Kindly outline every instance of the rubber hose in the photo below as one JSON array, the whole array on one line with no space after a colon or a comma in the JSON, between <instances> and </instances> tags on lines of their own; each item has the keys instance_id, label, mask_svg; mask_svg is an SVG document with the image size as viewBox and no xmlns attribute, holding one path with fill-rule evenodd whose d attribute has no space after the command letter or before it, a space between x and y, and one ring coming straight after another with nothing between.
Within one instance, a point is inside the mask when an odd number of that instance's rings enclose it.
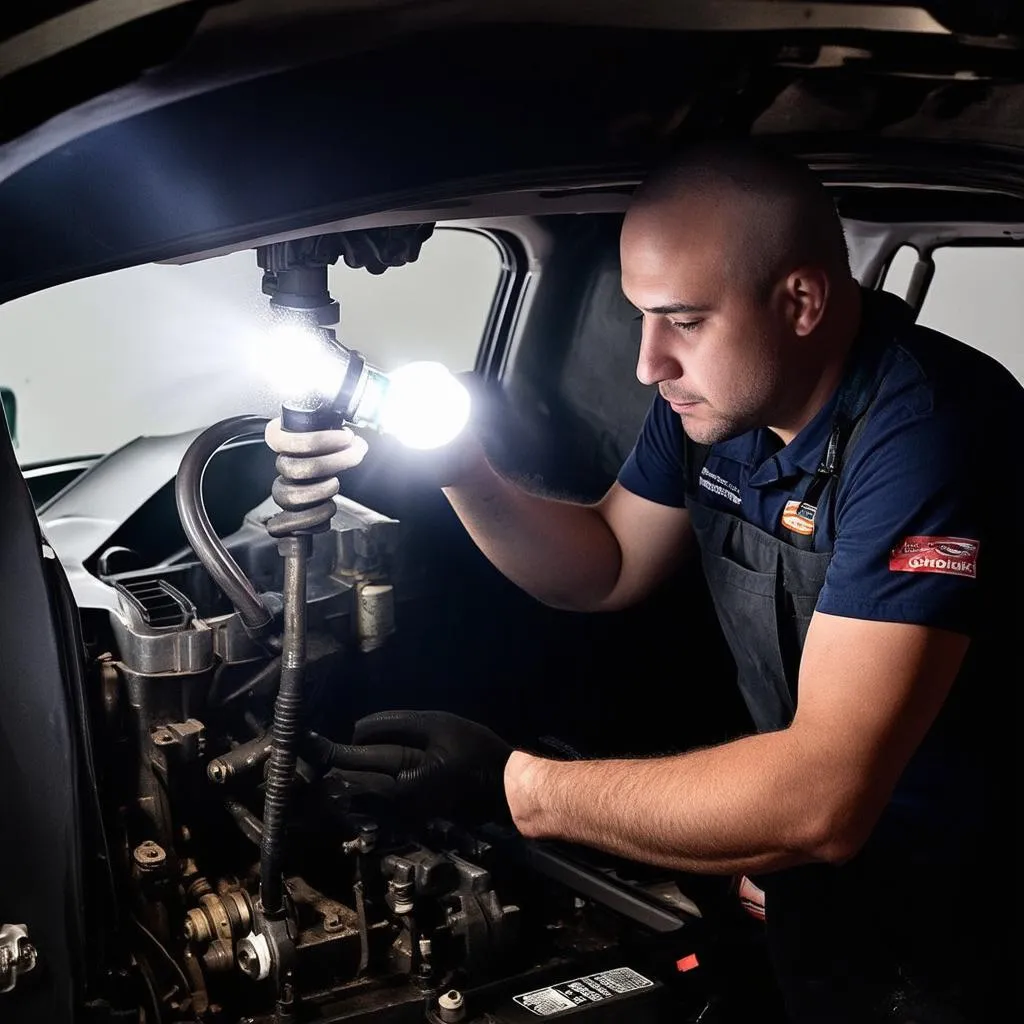
<instances>
[{"instance_id":1,"label":"rubber hose","mask_svg":"<svg viewBox=\"0 0 1024 1024\"><path fill-rule=\"evenodd\" d=\"M225 443L245 437L261 435L268 421L264 416L237 416L220 421L203 431L191 444L184 455L176 478L175 495L180 520L187 539L215 583L230 600L247 631L259 632L271 622L272 616L260 598L253 585L228 552L214 531L205 508L202 492L203 477L210 459Z\"/></svg>"},{"instance_id":2,"label":"rubber hose","mask_svg":"<svg viewBox=\"0 0 1024 1024\"><path fill-rule=\"evenodd\" d=\"M272 732L273 740L266 776L260 872L262 910L268 918L280 917L284 912L283 875L285 829L291 789L295 777L301 721L302 689L306 650L306 571L310 542L308 537L288 538L290 548L284 555L284 630L281 660L281 681L275 704Z\"/></svg>"}]
</instances>

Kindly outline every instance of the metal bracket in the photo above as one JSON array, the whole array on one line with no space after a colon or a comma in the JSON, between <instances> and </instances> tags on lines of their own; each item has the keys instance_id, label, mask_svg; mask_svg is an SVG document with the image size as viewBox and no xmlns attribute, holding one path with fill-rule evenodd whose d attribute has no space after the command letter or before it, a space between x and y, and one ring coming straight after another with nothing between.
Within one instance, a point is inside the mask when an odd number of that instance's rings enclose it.
<instances>
[{"instance_id":1,"label":"metal bracket","mask_svg":"<svg viewBox=\"0 0 1024 1024\"><path fill-rule=\"evenodd\" d=\"M37 962L37 951L29 941L25 925L3 924L0 928L0 994L11 991L15 986L19 977L33 970Z\"/></svg>"}]
</instances>

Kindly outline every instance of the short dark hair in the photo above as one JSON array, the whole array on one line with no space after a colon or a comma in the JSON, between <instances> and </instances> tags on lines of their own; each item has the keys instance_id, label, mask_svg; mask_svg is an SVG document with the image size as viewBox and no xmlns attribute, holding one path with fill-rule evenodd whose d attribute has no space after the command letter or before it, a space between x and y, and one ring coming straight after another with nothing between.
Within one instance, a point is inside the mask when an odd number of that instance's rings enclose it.
<instances>
[{"instance_id":1,"label":"short dark hair","mask_svg":"<svg viewBox=\"0 0 1024 1024\"><path fill-rule=\"evenodd\" d=\"M801 264L815 264L835 274L849 274L849 257L842 225L832 197L804 162L760 143L745 139L696 143L665 158L655 166L634 192L633 205L659 204L681 198L689 194L730 192L749 199L759 215L751 233L743 239L744 257L760 286L767 287L780 275Z\"/></svg>"}]
</instances>

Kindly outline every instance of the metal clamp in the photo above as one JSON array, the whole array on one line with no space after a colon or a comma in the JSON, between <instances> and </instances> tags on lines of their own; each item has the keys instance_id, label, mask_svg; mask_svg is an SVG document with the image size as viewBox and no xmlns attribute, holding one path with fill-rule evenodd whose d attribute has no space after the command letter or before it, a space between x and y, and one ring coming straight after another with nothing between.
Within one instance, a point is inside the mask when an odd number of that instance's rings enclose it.
<instances>
[{"instance_id":1,"label":"metal clamp","mask_svg":"<svg viewBox=\"0 0 1024 1024\"><path fill-rule=\"evenodd\" d=\"M25 925L3 924L0 928L0 993L9 992L14 988L19 977L33 970L37 962L37 951L29 941Z\"/></svg>"},{"instance_id":2,"label":"metal clamp","mask_svg":"<svg viewBox=\"0 0 1024 1024\"><path fill-rule=\"evenodd\" d=\"M466 1013L464 995L456 989L451 989L439 994L437 1001L437 1010L439 1019L446 1024L454 1024L464 1019Z\"/></svg>"}]
</instances>

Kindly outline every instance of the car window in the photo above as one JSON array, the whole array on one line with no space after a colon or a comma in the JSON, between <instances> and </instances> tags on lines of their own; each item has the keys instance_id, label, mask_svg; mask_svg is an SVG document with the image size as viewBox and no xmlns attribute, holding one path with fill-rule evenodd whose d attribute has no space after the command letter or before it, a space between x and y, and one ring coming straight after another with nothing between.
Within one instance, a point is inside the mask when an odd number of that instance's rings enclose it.
<instances>
[{"instance_id":1,"label":"car window","mask_svg":"<svg viewBox=\"0 0 1024 1024\"><path fill-rule=\"evenodd\" d=\"M906 298L913 270L919 258L917 250L912 245L904 245L899 248L890 261L883 284L883 290L890 292L902 298Z\"/></svg>"},{"instance_id":2,"label":"car window","mask_svg":"<svg viewBox=\"0 0 1024 1024\"><path fill-rule=\"evenodd\" d=\"M143 265L50 288L0 305L0 383L16 400L18 458L22 465L107 452L138 436L167 434L194 429L238 413L274 414L282 399L254 340L266 324L269 299L261 293L261 273L252 250L184 265ZM329 269L330 288L341 307L338 337L387 371L411 359L437 359L454 371L472 369L503 266L498 246L482 232L439 228L424 244L417 262L376 275L337 264Z\"/></svg>"},{"instance_id":3,"label":"car window","mask_svg":"<svg viewBox=\"0 0 1024 1024\"><path fill-rule=\"evenodd\" d=\"M1024 382L1024 287L1024 248L973 245L940 247L933 251L934 272L918 317L919 323L954 337L987 353L1005 365L1020 381ZM911 246L903 246L892 259L883 287L904 297L917 254Z\"/></svg>"},{"instance_id":4,"label":"car window","mask_svg":"<svg viewBox=\"0 0 1024 1024\"><path fill-rule=\"evenodd\" d=\"M918 319L920 323L958 338L991 355L1010 369L1024 383L1024 342L1022 332L1024 321L1024 249L1002 246L988 247L941 247L933 253L935 270Z\"/></svg>"}]
</instances>

